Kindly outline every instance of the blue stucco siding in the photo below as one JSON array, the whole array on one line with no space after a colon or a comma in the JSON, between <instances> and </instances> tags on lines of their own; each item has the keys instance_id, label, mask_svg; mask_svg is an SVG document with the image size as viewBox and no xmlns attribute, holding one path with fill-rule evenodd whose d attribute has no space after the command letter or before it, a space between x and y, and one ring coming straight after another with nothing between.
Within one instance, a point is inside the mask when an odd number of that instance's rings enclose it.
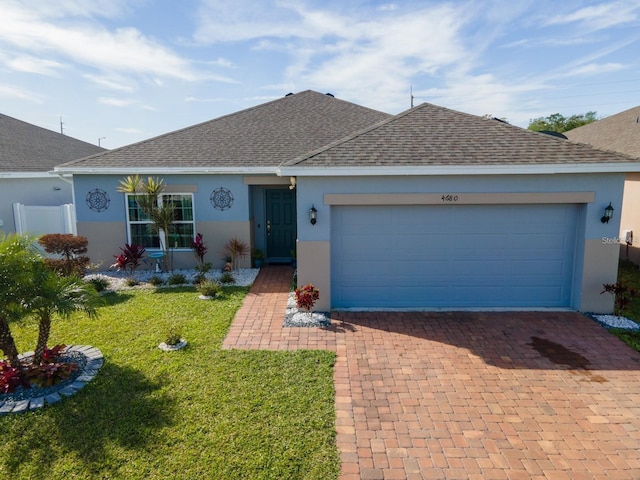
<instances>
[{"instance_id":1,"label":"blue stucco siding","mask_svg":"<svg viewBox=\"0 0 640 480\"><path fill-rule=\"evenodd\" d=\"M584 229L584 239L594 239L618 234L624 182L624 174L598 174L519 175L498 175L383 177L297 177L298 239L302 241L329 241L331 237L330 206L324 204L324 193L361 193L365 194L440 193L454 192L459 193L578 192L595 192L595 201L586 205ZM600 218L610 201L615 209L614 218L607 224L601 224ZM318 211L318 222L313 227L308 221L308 211L313 204Z\"/></svg>"},{"instance_id":2,"label":"blue stucco siding","mask_svg":"<svg viewBox=\"0 0 640 480\"><path fill-rule=\"evenodd\" d=\"M168 186L183 185L194 186L194 214L196 222L205 222L218 221L225 222L248 221L250 217L249 187L243 183L243 177L239 175L151 175L163 179ZM124 222L126 217L124 194L118 191L118 185L125 175L74 175L74 193L77 218L78 222ZM110 199L109 208L100 212L96 212L90 209L86 202L86 194L96 188L105 191ZM221 210L214 208L210 200L211 193L218 188L224 188L229 190L233 197L233 203L230 209Z\"/></svg>"}]
</instances>

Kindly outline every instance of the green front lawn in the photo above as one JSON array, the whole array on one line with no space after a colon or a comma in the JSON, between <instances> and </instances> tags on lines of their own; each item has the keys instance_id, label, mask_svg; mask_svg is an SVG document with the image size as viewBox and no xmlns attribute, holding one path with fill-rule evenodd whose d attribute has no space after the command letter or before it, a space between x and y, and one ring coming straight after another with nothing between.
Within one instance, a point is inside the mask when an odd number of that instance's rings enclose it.
<instances>
[{"instance_id":1,"label":"green front lawn","mask_svg":"<svg viewBox=\"0 0 640 480\"><path fill-rule=\"evenodd\" d=\"M29 479L161 479L336 479L339 471L339 458L335 444L333 370L334 354L326 351L279 352L220 350L221 342L246 293L246 288L226 288L223 299L202 301L193 288L125 291L105 296L108 305L100 308L98 320L90 320L80 316L54 322L50 345L58 343L94 345L102 350L106 361L97 377L74 396L39 411L0 417L0 478ZM157 348L172 327L177 327L190 344L186 349L176 352L163 352ZM27 324L12 326L20 352L34 349L37 326Z\"/></svg>"}]
</instances>

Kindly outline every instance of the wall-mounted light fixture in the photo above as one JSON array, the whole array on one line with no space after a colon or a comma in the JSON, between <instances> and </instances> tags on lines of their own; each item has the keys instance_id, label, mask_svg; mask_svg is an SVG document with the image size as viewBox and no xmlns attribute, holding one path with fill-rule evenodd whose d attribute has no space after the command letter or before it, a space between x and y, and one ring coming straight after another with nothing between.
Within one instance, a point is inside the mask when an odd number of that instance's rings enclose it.
<instances>
[{"instance_id":1,"label":"wall-mounted light fixture","mask_svg":"<svg viewBox=\"0 0 640 480\"><path fill-rule=\"evenodd\" d=\"M315 225L317 221L317 211L314 206L313 204L312 206L309 210L309 220L312 225Z\"/></svg>"},{"instance_id":2,"label":"wall-mounted light fixture","mask_svg":"<svg viewBox=\"0 0 640 480\"><path fill-rule=\"evenodd\" d=\"M601 217L601 222L604 223L608 223L611 218L612 218L614 210L610 202L608 206L605 208L604 212L604 216Z\"/></svg>"}]
</instances>

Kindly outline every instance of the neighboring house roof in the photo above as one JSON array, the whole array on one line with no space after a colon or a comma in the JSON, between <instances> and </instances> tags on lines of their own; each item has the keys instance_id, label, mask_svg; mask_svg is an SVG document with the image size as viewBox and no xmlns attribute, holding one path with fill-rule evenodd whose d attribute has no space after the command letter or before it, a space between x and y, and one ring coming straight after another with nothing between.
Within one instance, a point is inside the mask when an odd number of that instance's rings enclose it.
<instances>
[{"instance_id":1,"label":"neighboring house roof","mask_svg":"<svg viewBox=\"0 0 640 480\"><path fill-rule=\"evenodd\" d=\"M44 128L39 127L16 119L9 116L0 114L0 173L37 172L48 172L61 163L105 151L105 149Z\"/></svg>"},{"instance_id":2,"label":"neighboring house roof","mask_svg":"<svg viewBox=\"0 0 640 480\"><path fill-rule=\"evenodd\" d=\"M523 172L541 171L543 166L546 172L579 171L623 171L628 168L639 169L640 163L637 159L596 149L551 136L527 130L488 118L468 114L425 103L314 152L283 164L281 171L283 175L307 174L326 174L329 167L339 174L340 170L349 169L369 170L379 169L381 174L388 173L390 168L409 173L436 173L450 171L476 173L483 168L486 173L507 172L503 167L516 168ZM319 168L317 173L310 172L315 167Z\"/></svg>"},{"instance_id":3,"label":"neighboring house roof","mask_svg":"<svg viewBox=\"0 0 640 480\"><path fill-rule=\"evenodd\" d=\"M640 158L640 106L638 106L622 112L596 121L569 131L564 133L570 140L592 145L597 148L619 152L636 157Z\"/></svg>"},{"instance_id":4,"label":"neighboring house roof","mask_svg":"<svg viewBox=\"0 0 640 480\"><path fill-rule=\"evenodd\" d=\"M313 91L304 91L193 126L87 158L59 165L57 171L79 171L106 172L129 171L147 172L152 171L164 172L197 170L208 171L227 171L247 169L254 171L274 171L279 164L314 150L389 117L386 113L367 108Z\"/></svg>"}]
</instances>

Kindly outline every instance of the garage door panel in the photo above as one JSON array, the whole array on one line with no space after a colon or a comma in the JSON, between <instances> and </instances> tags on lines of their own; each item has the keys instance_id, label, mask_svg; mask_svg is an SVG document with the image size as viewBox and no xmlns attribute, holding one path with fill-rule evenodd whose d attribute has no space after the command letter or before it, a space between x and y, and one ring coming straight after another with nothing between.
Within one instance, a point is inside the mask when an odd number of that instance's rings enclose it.
<instances>
[{"instance_id":1,"label":"garage door panel","mask_svg":"<svg viewBox=\"0 0 640 480\"><path fill-rule=\"evenodd\" d=\"M533 261L528 259L526 260L517 260L512 262L510 266L511 274L517 278L531 276L538 276L544 278L547 283L550 278L557 277L557 282L561 282L562 278L569 274L570 263L561 260L555 261Z\"/></svg>"},{"instance_id":2,"label":"garage door panel","mask_svg":"<svg viewBox=\"0 0 640 480\"><path fill-rule=\"evenodd\" d=\"M445 205L441 206L332 206L331 245L332 301L334 307L370 308L473 307L561 307L570 305L576 239L577 205L521 205L509 206L487 205Z\"/></svg>"},{"instance_id":3,"label":"garage door panel","mask_svg":"<svg viewBox=\"0 0 640 480\"><path fill-rule=\"evenodd\" d=\"M525 251L536 250L556 251L562 253L566 247L567 237L565 234L545 232L545 233L521 235L514 235L512 240L513 248Z\"/></svg>"}]
</instances>

